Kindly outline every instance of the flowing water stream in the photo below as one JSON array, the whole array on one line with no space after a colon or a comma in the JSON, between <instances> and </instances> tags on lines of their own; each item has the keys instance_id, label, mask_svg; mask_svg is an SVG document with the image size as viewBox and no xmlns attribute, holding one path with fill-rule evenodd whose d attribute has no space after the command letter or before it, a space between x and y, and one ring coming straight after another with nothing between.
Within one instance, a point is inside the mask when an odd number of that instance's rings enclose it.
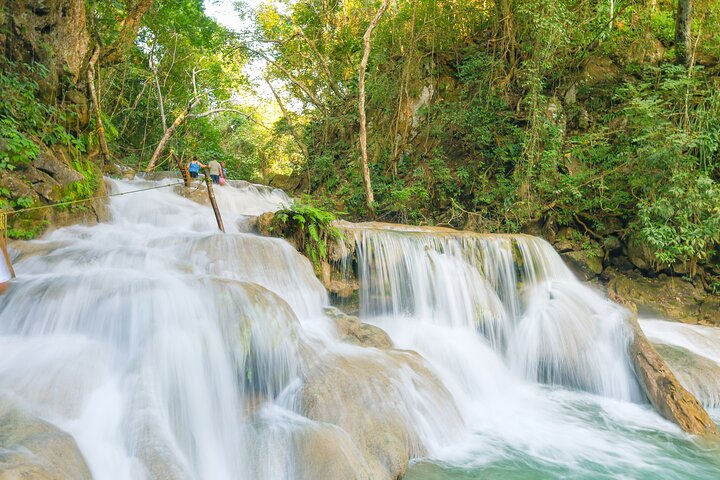
<instances>
[{"instance_id":1,"label":"flowing water stream","mask_svg":"<svg viewBox=\"0 0 720 480\"><path fill-rule=\"evenodd\" d=\"M216 191L228 234L218 233L210 208L182 197L171 187L111 198L112 222L91 227L77 226L60 229L15 251L17 278L9 294L0 299L0 395L69 432L76 440L96 480L157 479L314 479L311 458L346 464L360 472L369 468L350 436L339 427L307 418L300 403L304 384L327 353L369 361L344 372L363 378L361 365L385 364L388 381L404 394L396 402L378 403L376 411L393 415L411 432L412 450L419 455L405 477L409 479L679 478L720 479L720 450L689 438L646 405L625 354L630 334L624 323L624 311L575 279L547 242L528 236L482 236L379 226L346 226L347 244L355 250L361 286L361 318L386 330L398 349L417 350L452 398L443 402L433 382L397 364L390 355L341 343L330 318L323 313L329 301L309 262L284 241L249 234L252 217L291 202L283 192L237 182ZM719 390L702 374L720 363L720 337L715 330L647 320L642 324L652 342L667 344L689 368L680 378L710 407L718 406ZM129 191L164 182L112 181L113 192ZM331 388L337 377L324 380Z\"/></svg>"}]
</instances>

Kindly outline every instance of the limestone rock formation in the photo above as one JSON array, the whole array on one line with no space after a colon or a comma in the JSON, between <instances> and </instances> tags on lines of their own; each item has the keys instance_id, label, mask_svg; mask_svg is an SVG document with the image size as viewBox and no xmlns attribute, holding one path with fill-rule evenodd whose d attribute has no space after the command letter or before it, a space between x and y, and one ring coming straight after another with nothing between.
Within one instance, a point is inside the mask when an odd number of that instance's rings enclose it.
<instances>
[{"instance_id":1,"label":"limestone rock formation","mask_svg":"<svg viewBox=\"0 0 720 480\"><path fill-rule=\"evenodd\" d=\"M717 427L698 400L686 389L682 385L664 360L658 353L642 331L637 319L637 312L633 311L628 317L628 321L633 333L633 340L629 347L632 364L636 375L642 388L650 402L661 416L675 423L683 430L688 433L705 437L720 437ZM621 297L610 292L610 299L627 306L633 307Z\"/></svg>"},{"instance_id":2,"label":"limestone rock formation","mask_svg":"<svg viewBox=\"0 0 720 480\"><path fill-rule=\"evenodd\" d=\"M44 102L52 104L57 100L70 103L77 102L84 104L85 96L81 85L84 81L83 74L83 64L87 59L90 38L87 30L85 2L76 0L1 0L2 11L7 13L4 19L4 52L9 59L30 64L36 62L43 65L47 70L47 76L38 79L40 84ZM87 116L87 106L83 104L85 112Z\"/></svg>"},{"instance_id":3,"label":"limestone rock formation","mask_svg":"<svg viewBox=\"0 0 720 480\"><path fill-rule=\"evenodd\" d=\"M654 344L656 350L668 364L681 383L706 407L715 407L720 406L720 365L710 359L693 353L679 346L660 344Z\"/></svg>"},{"instance_id":4,"label":"limestone rock formation","mask_svg":"<svg viewBox=\"0 0 720 480\"><path fill-rule=\"evenodd\" d=\"M351 356L329 355L323 358L307 372L301 395L302 414L313 420L336 425L348 434L367 464L372 480L393 480L402 477L408 466L410 459L427 453L426 438L449 437L456 434L461 425L460 416L452 398L442 384L423 364L421 357L413 352L390 351L386 352L375 351ZM443 418L435 418L441 411Z\"/></svg>"},{"instance_id":5,"label":"limestone rock formation","mask_svg":"<svg viewBox=\"0 0 720 480\"><path fill-rule=\"evenodd\" d=\"M569 251L560 255L574 273L582 280L587 281L593 279L603 272L602 254L598 251L591 250Z\"/></svg>"},{"instance_id":6,"label":"limestone rock formation","mask_svg":"<svg viewBox=\"0 0 720 480\"><path fill-rule=\"evenodd\" d=\"M618 296L637 305L640 312L687 323L697 323L720 324L720 311L713 309L713 299L700 288L679 277L672 277L662 274L655 278L647 278L635 271L624 274L608 268L606 272L610 280L608 284L608 290Z\"/></svg>"},{"instance_id":7,"label":"limestone rock formation","mask_svg":"<svg viewBox=\"0 0 720 480\"><path fill-rule=\"evenodd\" d=\"M392 341L386 332L379 327L361 322L358 317L348 315L333 307L329 307L325 309L325 314L333 320L343 341L365 347L372 347L382 349L389 349L393 347Z\"/></svg>"},{"instance_id":8,"label":"limestone rock formation","mask_svg":"<svg viewBox=\"0 0 720 480\"><path fill-rule=\"evenodd\" d=\"M0 401L0 472L0 480L91 480L92 478L86 463L73 438L48 422L29 416L5 401Z\"/></svg>"}]
</instances>

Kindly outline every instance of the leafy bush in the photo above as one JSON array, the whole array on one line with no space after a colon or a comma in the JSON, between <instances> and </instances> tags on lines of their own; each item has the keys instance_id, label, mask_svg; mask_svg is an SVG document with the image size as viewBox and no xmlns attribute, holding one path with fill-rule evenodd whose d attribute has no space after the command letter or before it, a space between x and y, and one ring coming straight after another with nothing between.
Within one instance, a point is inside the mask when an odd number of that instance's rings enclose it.
<instances>
[{"instance_id":1,"label":"leafy bush","mask_svg":"<svg viewBox=\"0 0 720 480\"><path fill-rule=\"evenodd\" d=\"M342 234L338 228L331 224L336 218L334 214L308 204L296 203L291 206L278 211L275 215L272 228L283 232L286 236L294 238L298 243L298 248L304 251L316 267L322 261L327 260L328 241L342 239Z\"/></svg>"},{"instance_id":2,"label":"leafy bush","mask_svg":"<svg viewBox=\"0 0 720 480\"><path fill-rule=\"evenodd\" d=\"M681 261L694 263L707 258L720 243L720 185L708 177L687 172L678 172L672 175L668 184L659 186L657 196L641 203L639 210L639 222L642 233L653 249L658 262L668 265Z\"/></svg>"}]
</instances>

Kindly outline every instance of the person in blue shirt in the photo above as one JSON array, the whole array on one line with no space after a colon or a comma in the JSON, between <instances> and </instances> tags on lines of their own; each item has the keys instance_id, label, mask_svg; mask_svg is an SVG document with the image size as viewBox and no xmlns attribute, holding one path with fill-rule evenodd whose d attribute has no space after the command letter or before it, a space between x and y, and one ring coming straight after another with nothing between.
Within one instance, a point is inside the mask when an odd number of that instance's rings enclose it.
<instances>
[{"instance_id":1,"label":"person in blue shirt","mask_svg":"<svg viewBox=\"0 0 720 480\"><path fill-rule=\"evenodd\" d=\"M198 161L197 157L193 157L189 164L188 165L188 170L190 174L191 178L198 178L200 168L204 168L207 166Z\"/></svg>"}]
</instances>

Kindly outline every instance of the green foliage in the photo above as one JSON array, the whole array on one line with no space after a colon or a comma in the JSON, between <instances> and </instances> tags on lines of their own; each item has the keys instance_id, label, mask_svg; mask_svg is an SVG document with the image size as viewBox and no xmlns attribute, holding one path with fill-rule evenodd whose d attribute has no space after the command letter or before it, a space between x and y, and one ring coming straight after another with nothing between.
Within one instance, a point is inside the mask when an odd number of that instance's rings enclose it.
<instances>
[{"instance_id":1,"label":"green foliage","mask_svg":"<svg viewBox=\"0 0 720 480\"><path fill-rule=\"evenodd\" d=\"M84 180L80 181L74 182L67 187L63 193L62 202L88 199L95 195L102 177L101 173L97 167L90 161L73 161L73 168L84 176Z\"/></svg>"},{"instance_id":2,"label":"green foliage","mask_svg":"<svg viewBox=\"0 0 720 480\"><path fill-rule=\"evenodd\" d=\"M276 212L273 222L273 229L282 231L287 235L296 239L299 243L298 247L304 251L316 267L322 261L327 260L329 242L342 239L342 235L339 229L331 224L336 218L333 213L311 205L302 203L294 203L293 205Z\"/></svg>"},{"instance_id":3,"label":"green foliage","mask_svg":"<svg viewBox=\"0 0 720 480\"><path fill-rule=\"evenodd\" d=\"M19 164L28 163L37 157L40 151L39 147L33 138L41 137L50 117L54 114L54 108L37 100L38 84L30 75L43 75L47 72L40 66L18 65L3 60L0 64L0 88L3 93L3 100L0 104L0 169L14 170Z\"/></svg>"},{"instance_id":4,"label":"green foliage","mask_svg":"<svg viewBox=\"0 0 720 480\"><path fill-rule=\"evenodd\" d=\"M657 191L652 198L642 202L639 207L639 226L643 234L653 249L658 262L669 265L679 262L689 262L708 259L720 243L720 184L701 174L697 175L687 171L679 171L672 174L668 183L657 186Z\"/></svg>"}]
</instances>

